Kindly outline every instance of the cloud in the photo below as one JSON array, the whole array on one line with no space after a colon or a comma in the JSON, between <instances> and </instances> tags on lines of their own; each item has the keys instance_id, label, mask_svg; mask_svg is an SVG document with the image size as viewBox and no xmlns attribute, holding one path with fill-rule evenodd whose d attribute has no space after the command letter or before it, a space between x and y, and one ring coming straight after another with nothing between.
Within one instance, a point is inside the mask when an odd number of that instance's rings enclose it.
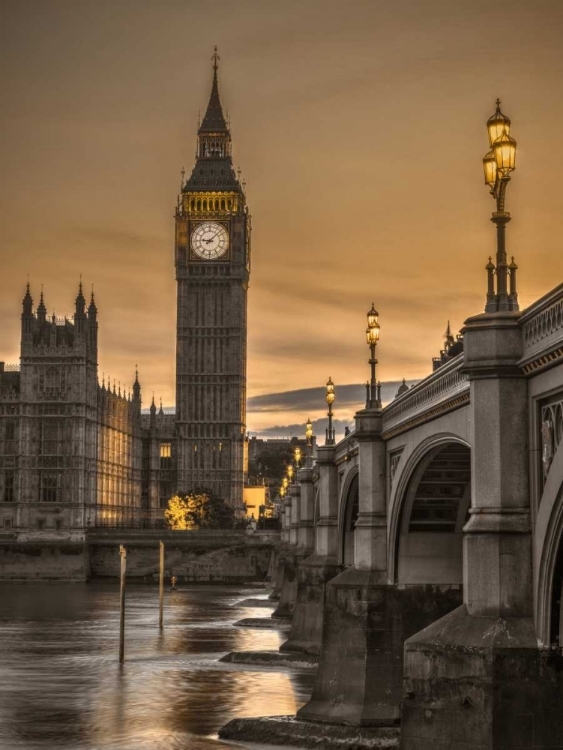
<instances>
[{"instance_id":1,"label":"cloud","mask_svg":"<svg viewBox=\"0 0 563 750\"><path fill-rule=\"evenodd\" d=\"M255 396L248 399L248 409L249 413L266 412L291 412L324 409L325 399L325 387L302 389L278 393ZM356 406L358 409L365 403L366 393L366 384L348 384L336 387L336 404L341 408ZM386 402L393 399L400 385L400 381L382 382L382 400ZM406 381L409 387L418 381Z\"/></svg>"},{"instance_id":2,"label":"cloud","mask_svg":"<svg viewBox=\"0 0 563 750\"><path fill-rule=\"evenodd\" d=\"M281 438L299 436L303 436L305 431L305 423L293 423L286 425L278 425L260 430L257 433L251 432L251 435L257 434L260 438ZM319 418L321 419L312 420L313 434L317 436L317 440L321 438L320 442L322 442L328 425L328 418ZM354 420L349 420L333 419L333 428L338 438L343 435L346 427L350 429L354 429Z\"/></svg>"}]
</instances>

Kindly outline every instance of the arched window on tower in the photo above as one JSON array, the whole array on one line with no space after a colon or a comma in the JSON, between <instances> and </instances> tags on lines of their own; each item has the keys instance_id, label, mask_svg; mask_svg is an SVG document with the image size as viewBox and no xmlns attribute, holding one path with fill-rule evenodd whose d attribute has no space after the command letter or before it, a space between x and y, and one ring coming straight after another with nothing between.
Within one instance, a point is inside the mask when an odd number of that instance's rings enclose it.
<instances>
[{"instance_id":1,"label":"arched window on tower","mask_svg":"<svg viewBox=\"0 0 563 750\"><path fill-rule=\"evenodd\" d=\"M225 201L223 198L221 201L221 210L225 210Z\"/></svg>"},{"instance_id":2,"label":"arched window on tower","mask_svg":"<svg viewBox=\"0 0 563 750\"><path fill-rule=\"evenodd\" d=\"M206 198L203 202L203 210L206 211L207 209L207 202Z\"/></svg>"},{"instance_id":3,"label":"arched window on tower","mask_svg":"<svg viewBox=\"0 0 563 750\"><path fill-rule=\"evenodd\" d=\"M199 198L197 201L197 210L200 211L201 209L201 201Z\"/></svg>"}]
</instances>

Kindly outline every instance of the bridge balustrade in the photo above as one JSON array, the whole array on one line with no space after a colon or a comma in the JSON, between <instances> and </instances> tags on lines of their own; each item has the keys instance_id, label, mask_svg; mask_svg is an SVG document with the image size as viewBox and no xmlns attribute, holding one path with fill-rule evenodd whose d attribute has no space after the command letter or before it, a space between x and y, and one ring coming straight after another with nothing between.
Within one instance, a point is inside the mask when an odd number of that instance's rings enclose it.
<instances>
[{"instance_id":1,"label":"bridge balustrade","mask_svg":"<svg viewBox=\"0 0 563 750\"><path fill-rule=\"evenodd\" d=\"M520 367L528 374L544 368L563 355L563 283L525 310L521 318L521 322L523 337L523 356L519 363Z\"/></svg>"},{"instance_id":2,"label":"bridge balustrade","mask_svg":"<svg viewBox=\"0 0 563 750\"><path fill-rule=\"evenodd\" d=\"M450 362L444 365L389 404L383 410L383 437L387 439L434 416L437 409L442 413L458 407L469 400L469 381L466 374L462 370L464 360L462 352Z\"/></svg>"}]
</instances>

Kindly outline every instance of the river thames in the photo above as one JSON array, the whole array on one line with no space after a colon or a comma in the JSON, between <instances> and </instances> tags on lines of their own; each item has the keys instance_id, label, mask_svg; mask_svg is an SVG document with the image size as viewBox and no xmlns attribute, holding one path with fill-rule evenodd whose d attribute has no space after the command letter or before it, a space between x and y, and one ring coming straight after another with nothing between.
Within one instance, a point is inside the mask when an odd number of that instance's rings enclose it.
<instances>
[{"instance_id":1,"label":"river thames","mask_svg":"<svg viewBox=\"0 0 563 750\"><path fill-rule=\"evenodd\" d=\"M265 597L260 590L242 587L194 586L166 592L164 630L158 628L158 588L151 586L127 586L125 664L118 663L119 590L116 584L12 584L0 584L0 749L7 750L210 750L234 746L215 739L218 728L234 717L292 714L310 697L315 672L308 670L262 668L221 663L219 658L230 651L276 650L287 636L278 630L236 628L232 624L243 617L268 617L270 609L239 606L245 598Z\"/></svg>"}]
</instances>

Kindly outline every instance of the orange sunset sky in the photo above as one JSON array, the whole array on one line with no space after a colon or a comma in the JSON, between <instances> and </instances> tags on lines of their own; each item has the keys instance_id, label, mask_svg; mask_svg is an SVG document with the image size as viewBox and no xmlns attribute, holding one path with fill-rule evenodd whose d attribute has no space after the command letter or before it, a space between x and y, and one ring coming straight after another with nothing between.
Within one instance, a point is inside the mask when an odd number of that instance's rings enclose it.
<instances>
[{"instance_id":1,"label":"orange sunset sky","mask_svg":"<svg viewBox=\"0 0 563 750\"><path fill-rule=\"evenodd\" d=\"M0 361L18 362L21 302L28 273L36 304L43 283L47 309L71 315L81 273L87 291L94 282L100 322L100 373L130 385L138 362L145 407L153 392L169 406L174 404L175 288L173 261L173 214L183 165L189 174L194 160L198 113L205 111L211 86L213 45L219 45L219 93L231 120L235 166L241 166L253 221L253 263L249 299L248 392L251 397L322 386L330 374L337 385L365 382L369 374L364 317L373 300L380 313L379 376L383 381L424 377L440 347L448 318L457 332L467 317L483 310L486 287L485 264L495 249L495 233L489 218L494 205L482 180L481 159L488 147L485 125L498 95L518 143L517 168L508 191L508 251L518 261L520 303L523 308L563 280L563 144L563 3L558 0L471 0L298 0L240 0L205 2L186 0L4 0L0 5L0 140L1 186ZM294 406L250 402L248 426L252 431L306 420L297 397ZM354 405L337 405L335 414L350 418Z\"/></svg>"}]
</instances>

